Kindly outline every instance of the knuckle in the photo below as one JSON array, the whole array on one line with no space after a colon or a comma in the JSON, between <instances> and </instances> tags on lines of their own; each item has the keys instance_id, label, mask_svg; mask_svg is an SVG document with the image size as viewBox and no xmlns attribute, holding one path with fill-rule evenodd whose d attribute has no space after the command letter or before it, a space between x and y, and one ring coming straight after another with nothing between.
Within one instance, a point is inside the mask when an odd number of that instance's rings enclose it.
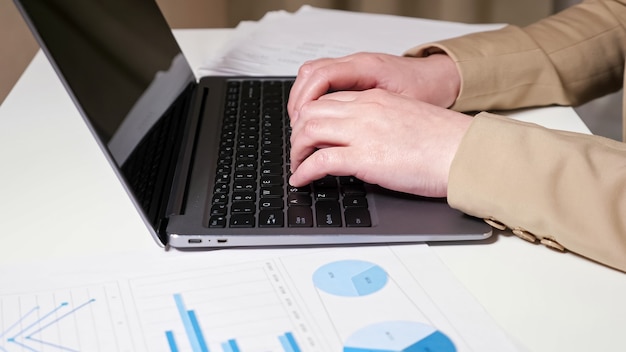
<instances>
[{"instance_id":1,"label":"knuckle","mask_svg":"<svg viewBox=\"0 0 626 352\"><path fill-rule=\"evenodd\" d=\"M334 153L329 149L325 148L326 149L320 149L316 151L313 155L312 162L311 166L317 170L330 170L334 169L334 166L338 164L338 154Z\"/></svg>"},{"instance_id":2,"label":"knuckle","mask_svg":"<svg viewBox=\"0 0 626 352\"><path fill-rule=\"evenodd\" d=\"M360 58L367 66L376 67L380 67L380 65L385 62L384 61L382 57L378 55L371 55L363 54Z\"/></svg>"},{"instance_id":3,"label":"knuckle","mask_svg":"<svg viewBox=\"0 0 626 352\"><path fill-rule=\"evenodd\" d=\"M298 70L298 76L307 76L311 75L314 70L313 64L312 61L307 61L303 63Z\"/></svg>"},{"instance_id":4,"label":"knuckle","mask_svg":"<svg viewBox=\"0 0 626 352\"><path fill-rule=\"evenodd\" d=\"M302 129L302 134L305 136L310 137L314 136L318 134L321 128L321 122L317 119L309 119L311 120L304 121L304 123Z\"/></svg>"},{"instance_id":5,"label":"knuckle","mask_svg":"<svg viewBox=\"0 0 626 352\"><path fill-rule=\"evenodd\" d=\"M312 105L313 102L311 101L307 101L303 103L300 108L300 115L304 117L309 116L311 113L313 108Z\"/></svg>"}]
</instances>

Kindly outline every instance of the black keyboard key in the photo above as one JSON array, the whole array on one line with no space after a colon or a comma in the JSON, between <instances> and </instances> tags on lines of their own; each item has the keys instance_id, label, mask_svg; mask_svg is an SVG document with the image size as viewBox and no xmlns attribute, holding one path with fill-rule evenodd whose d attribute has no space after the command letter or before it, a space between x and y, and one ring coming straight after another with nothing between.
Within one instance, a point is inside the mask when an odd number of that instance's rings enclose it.
<instances>
[{"instance_id":1,"label":"black keyboard key","mask_svg":"<svg viewBox=\"0 0 626 352\"><path fill-rule=\"evenodd\" d=\"M255 191L256 189L256 182L252 180L235 180L233 183L233 189L235 192L242 191Z\"/></svg>"},{"instance_id":2,"label":"black keyboard key","mask_svg":"<svg viewBox=\"0 0 626 352\"><path fill-rule=\"evenodd\" d=\"M322 188L320 189L316 189L315 193L314 195L316 200L338 200L339 198L339 191L336 189L326 188Z\"/></svg>"},{"instance_id":3,"label":"black keyboard key","mask_svg":"<svg viewBox=\"0 0 626 352\"><path fill-rule=\"evenodd\" d=\"M284 215L282 210L262 210L259 214L259 227L284 227Z\"/></svg>"},{"instance_id":4,"label":"black keyboard key","mask_svg":"<svg viewBox=\"0 0 626 352\"><path fill-rule=\"evenodd\" d=\"M223 216L227 215L227 206L224 204L216 204L211 207L211 210L210 215L213 216Z\"/></svg>"},{"instance_id":5,"label":"black keyboard key","mask_svg":"<svg viewBox=\"0 0 626 352\"><path fill-rule=\"evenodd\" d=\"M282 198L262 198L259 203L259 209L263 210L264 209L272 209L276 210L279 209L283 209L284 206Z\"/></svg>"},{"instance_id":6,"label":"black keyboard key","mask_svg":"<svg viewBox=\"0 0 626 352\"><path fill-rule=\"evenodd\" d=\"M262 176L260 180L260 183L261 187L282 186L283 184L283 177L281 176Z\"/></svg>"},{"instance_id":7,"label":"black keyboard key","mask_svg":"<svg viewBox=\"0 0 626 352\"><path fill-rule=\"evenodd\" d=\"M274 176L278 175L282 175L282 171L283 169L281 165L266 165L262 167L260 171L261 175Z\"/></svg>"},{"instance_id":8,"label":"black keyboard key","mask_svg":"<svg viewBox=\"0 0 626 352\"><path fill-rule=\"evenodd\" d=\"M345 209L345 214L346 227L371 227L371 221L370 214L367 208L361 207L353 207Z\"/></svg>"},{"instance_id":9,"label":"black keyboard key","mask_svg":"<svg viewBox=\"0 0 626 352\"><path fill-rule=\"evenodd\" d=\"M228 194L222 193L218 193L213 196L212 204L226 204L228 201Z\"/></svg>"},{"instance_id":10,"label":"black keyboard key","mask_svg":"<svg viewBox=\"0 0 626 352\"><path fill-rule=\"evenodd\" d=\"M303 193L307 194L311 192L311 188L310 185L306 185L301 187L296 187L289 185L288 190L289 193Z\"/></svg>"},{"instance_id":11,"label":"black keyboard key","mask_svg":"<svg viewBox=\"0 0 626 352\"><path fill-rule=\"evenodd\" d=\"M228 194L230 189L230 187L228 183L219 182L215 184L214 193L216 194L220 193L224 194Z\"/></svg>"},{"instance_id":12,"label":"black keyboard key","mask_svg":"<svg viewBox=\"0 0 626 352\"><path fill-rule=\"evenodd\" d=\"M265 198L268 197L283 197L284 192L283 191L283 187L278 186L275 186L271 187L265 187L261 188L260 193L261 197Z\"/></svg>"},{"instance_id":13,"label":"black keyboard key","mask_svg":"<svg viewBox=\"0 0 626 352\"><path fill-rule=\"evenodd\" d=\"M235 180L252 180L256 179L256 173L253 171L236 171L234 175Z\"/></svg>"},{"instance_id":14,"label":"black keyboard key","mask_svg":"<svg viewBox=\"0 0 626 352\"><path fill-rule=\"evenodd\" d=\"M358 184L362 185L363 183L364 182L360 180L353 176L340 176L339 179L341 185L354 185Z\"/></svg>"},{"instance_id":15,"label":"black keyboard key","mask_svg":"<svg viewBox=\"0 0 626 352\"><path fill-rule=\"evenodd\" d=\"M245 201L249 201L254 202L256 199L256 193L252 191L241 191L243 192L239 192L233 193L232 198L233 202Z\"/></svg>"},{"instance_id":16,"label":"black keyboard key","mask_svg":"<svg viewBox=\"0 0 626 352\"><path fill-rule=\"evenodd\" d=\"M229 175L232 169L232 166L229 164L222 163L221 160L216 171L217 174L222 173L229 173Z\"/></svg>"},{"instance_id":17,"label":"black keyboard key","mask_svg":"<svg viewBox=\"0 0 626 352\"><path fill-rule=\"evenodd\" d=\"M255 212L256 211L256 207L254 202L248 201L242 201L240 202L234 202L231 206L231 210L233 214L241 214L239 213L251 214Z\"/></svg>"},{"instance_id":18,"label":"black keyboard key","mask_svg":"<svg viewBox=\"0 0 626 352\"><path fill-rule=\"evenodd\" d=\"M345 208L350 207L365 207L365 209L368 205L367 198L366 198L362 196L345 196L343 199L343 205Z\"/></svg>"},{"instance_id":19,"label":"black keyboard key","mask_svg":"<svg viewBox=\"0 0 626 352\"><path fill-rule=\"evenodd\" d=\"M255 226L256 224L254 215L248 214L235 214L231 216L230 221L230 227L237 228L250 228Z\"/></svg>"},{"instance_id":20,"label":"black keyboard key","mask_svg":"<svg viewBox=\"0 0 626 352\"><path fill-rule=\"evenodd\" d=\"M256 162L254 161L236 161L235 164L235 170L240 171L246 171L255 170L256 168Z\"/></svg>"},{"instance_id":21,"label":"black keyboard key","mask_svg":"<svg viewBox=\"0 0 626 352\"><path fill-rule=\"evenodd\" d=\"M340 227L342 224L340 207L338 201L323 200L325 201L319 201L315 203L316 218L318 227Z\"/></svg>"},{"instance_id":22,"label":"black keyboard key","mask_svg":"<svg viewBox=\"0 0 626 352\"><path fill-rule=\"evenodd\" d=\"M253 149L249 149L245 148L246 149L241 149L237 151L237 155L236 156L237 160L250 161L255 160L257 157L257 151Z\"/></svg>"},{"instance_id":23,"label":"black keyboard key","mask_svg":"<svg viewBox=\"0 0 626 352\"><path fill-rule=\"evenodd\" d=\"M263 147L261 150L261 155L265 156L268 155L278 155L276 156L282 155L282 147L277 147L271 146L273 147Z\"/></svg>"},{"instance_id":24,"label":"black keyboard key","mask_svg":"<svg viewBox=\"0 0 626 352\"><path fill-rule=\"evenodd\" d=\"M224 228L226 225L226 218L223 216L212 216L209 221L209 227L212 228Z\"/></svg>"},{"instance_id":25,"label":"black keyboard key","mask_svg":"<svg viewBox=\"0 0 626 352\"><path fill-rule=\"evenodd\" d=\"M315 181L314 180L314 185L316 189L319 188L334 188L337 186L337 182L336 177L332 176L327 176L323 178Z\"/></svg>"},{"instance_id":26,"label":"black keyboard key","mask_svg":"<svg viewBox=\"0 0 626 352\"><path fill-rule=\"evenodd\" d=\"M287 198L287 204L290 206L308 206L312 205L312 201L311 196L305 193L290 193Z\"/></svg>"},{"instance_id":27,"label":"black keyboard key","mask_svg":"<svg viewBox=\"0 0 626 352\"><path fill-rule=\"evenodd\" d=\"M313 227L313 218L312 211L310 207L302 206L293 206L288 208L288 227Z\"/></svg>"},{"instance_id":28,"label":"black keyboard key","mask_svg":"<svg viewBox=\"0 0 626 352\"><path fill-rule=\"evenodd\" d=\"M350 185L346 185L342 186L341 191L344 196L365 196L366 192L365 187L362 185L352 184Z\"/></svg>"},{"instance_id":29,"label":"black keyboard key","mask_svg":"<svg viewBox=\"0 0 626 352\"><path fill-rule=\"evenodd\" d=\"M262 166L275 165L280 165L283 163L283 159L281 155L265 155L261 157L261 164Z\"/></svg>"}]
</instances>

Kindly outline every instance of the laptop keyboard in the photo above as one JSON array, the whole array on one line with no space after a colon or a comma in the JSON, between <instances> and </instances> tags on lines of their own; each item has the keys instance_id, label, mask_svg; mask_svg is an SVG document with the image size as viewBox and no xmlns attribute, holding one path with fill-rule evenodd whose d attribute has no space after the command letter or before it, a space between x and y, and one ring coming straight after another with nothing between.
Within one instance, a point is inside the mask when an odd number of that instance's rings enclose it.
<instances>
[{"instance_id":1,"label":"laptop keyboard","mask_svg":"<svg viewBox=\"0 0 626 352\"><path fill-rule=\"evenodd\" d=\"M292 81L272 80L235 80L228 83L223 126L220 143L220 157L216 173L208 226L213 228L290 227L370 227L371 221L364 184L356 178L328 176L304 187L293 187L288 184L289 170L289 146L290 130L286 105Z\"/></svg>"}]
</instances>

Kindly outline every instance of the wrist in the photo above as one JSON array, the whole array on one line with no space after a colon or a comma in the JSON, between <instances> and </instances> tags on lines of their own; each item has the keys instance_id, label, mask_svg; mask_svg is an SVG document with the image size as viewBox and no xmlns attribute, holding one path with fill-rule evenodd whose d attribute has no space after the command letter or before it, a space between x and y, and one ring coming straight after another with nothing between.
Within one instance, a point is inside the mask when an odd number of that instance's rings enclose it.
<instances>
[{"instance_id":1,"label":"wrist","mask_svg":"<svg viewBox=\"0 0 626 352\"><path fill-rule=\"evenodd\" d=\"M459 94L461 86L461 77L455 62L446 54L444 52L431 54L423 59L428 63L428 73L432 82L431 89L433 89L433 104L443 107L448 108L454 104Z\"/></svg>"}]
</instances>

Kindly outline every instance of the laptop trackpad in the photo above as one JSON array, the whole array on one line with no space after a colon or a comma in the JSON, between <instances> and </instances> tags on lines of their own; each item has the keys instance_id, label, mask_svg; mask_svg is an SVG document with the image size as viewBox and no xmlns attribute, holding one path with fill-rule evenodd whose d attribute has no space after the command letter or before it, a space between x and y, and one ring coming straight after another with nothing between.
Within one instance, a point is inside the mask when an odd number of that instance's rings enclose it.
<instances>
[{"instance_id":1,"label":"laptop trackpad","mask_svg":"<svg viewBox=\"0 0 626 352\"><path fill-rule=\"evenodd\" d=\"M445 198L427 198L389 190L373 185L366 185L367 189L373 226L379 231L400 234L422 233L427 234L485 234L491 230L489 226L481 220L467 215L449 206Z\"/></svg>"}]
</instances>

